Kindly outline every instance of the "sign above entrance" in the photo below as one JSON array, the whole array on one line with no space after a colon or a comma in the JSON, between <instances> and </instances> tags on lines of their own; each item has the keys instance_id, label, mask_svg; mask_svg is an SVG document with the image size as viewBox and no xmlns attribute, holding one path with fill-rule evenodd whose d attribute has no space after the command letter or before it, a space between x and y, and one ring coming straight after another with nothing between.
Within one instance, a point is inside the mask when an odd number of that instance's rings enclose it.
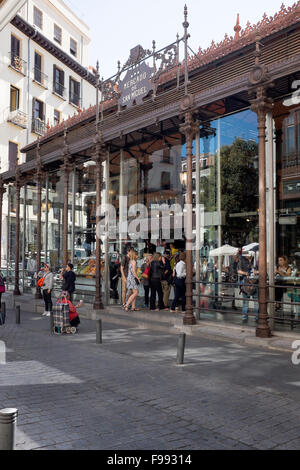
<instances>
[{"instance_id":1,"label":"sign above entrance","mask_svg":"<svg viewBox=\"0 0 300 470\"><path fill-rule=\"evenodd\" d=\"M119 91L120 95L119 102L120 105L129 107L135 104L141 104L144 98L153 88L153 84L151 81L151 77L153 77L153 71L155 70L144 62L138 62L143 56L140 51L145 52L140 45L131 50L130 57L132 64L137 64L130 68L127 72L124 79L119 84Z\"/></svg>"}]
</instances>

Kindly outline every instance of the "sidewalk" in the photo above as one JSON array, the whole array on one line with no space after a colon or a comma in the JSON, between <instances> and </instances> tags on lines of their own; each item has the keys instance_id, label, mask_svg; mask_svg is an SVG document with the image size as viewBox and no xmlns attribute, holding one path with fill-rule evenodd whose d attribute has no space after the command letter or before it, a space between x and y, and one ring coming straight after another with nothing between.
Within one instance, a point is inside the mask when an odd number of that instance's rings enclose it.
<instances>
[{"instance_id":1,"label":"sidewalk","mask_svg":"<svg viewBox=\"0 0 300 470\"><path fill-rule=\"evenodd\" d=\"M232 342L239 344L264 348L270 350L275 350L285 352L294 352L292 346L295 341L300 341L300 334L296 332L291 332L275 331L271 338L265 339L257 338L255 334L256 330L255 326L241 325L233 324L223 321L218 322L205 320L199 320L195 326L183 326L183 315L179 312L175 314L168 312L152 312L145 310L130 312L126 312L119 306L108 306L102 311L94 311L92 304L85 304L80 311L80 317L93 320L102 319L111 323L132 327L175 334L183 332L190 336ZM42 300L35 300L32 294L26 294L15 299L16 305L21 305L21 309L37 313L43 312L44 308L44 304ZM14 300L12 294L10 293L3 296L3 301L12 307Z\"/></svg>"},{"instance_id":2,"label":"sidewalk","mask_svg":"<svg viewBox=\"0 0 300 470\"><path fill-rule=\"evenodd\" d=\"M49 318L25 310L24 300L22 306L21 325L16 325L14 311L8 308L7 322L0 330L0 340L5 341L7 349L6 364L0 364L0 408L14 407L19 410L16 440L16 448L22 450L78 450L163 450L207 450L300 449L299 369L292 364L290 354L226 342L191 336L187 338L184 366L176 365L177 339L176 335L104 322L103 327L103 345L96 344L95 322L82 318L79 335L53 336L49 331Z\"/></svg>"}]
</instances>

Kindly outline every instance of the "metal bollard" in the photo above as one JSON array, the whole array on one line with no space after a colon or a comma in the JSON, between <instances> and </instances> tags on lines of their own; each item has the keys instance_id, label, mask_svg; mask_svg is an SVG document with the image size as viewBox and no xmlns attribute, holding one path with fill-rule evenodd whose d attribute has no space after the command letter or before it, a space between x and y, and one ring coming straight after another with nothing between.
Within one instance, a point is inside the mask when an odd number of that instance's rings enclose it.
<instances>
[{"instance_id":1,"label":"metal bollard","mask_svg":"<svg viewBox=\"0 0 300 470\"><path fill-rule=\"evenodd\" d=\"M18 413L18 410L13 408L8 408L0 411L0 450L14 450L15 442L15 432Z\"/></svg>"},{"instance_id":2,"label":"metal bollard","mask_svg":"<svg viewBox=\"0 0 300 470\"><path fill-rule=\"evenodd\" d=\"M184 355L186 338L186 334L184 333L180 333L178 342L177 355L177 365L181 365L184 364Z\"/></svg>"},{"instance_id":3,"label":"metal bollard","mask_svg":"<svg viewBox=\"0 0 300 470\"><path fill-rule=\"evenodd\" d=\"M98 344L102 344L102 320L97 320L96 323L96 343Z\"/></svg>"},{"instance_id":4,"label":"metal bollard","mask_svg":"<svg viewBox=\"0 0 300 470\"><path fill-rule=\"evenodd\" d=\"M16 306L16 324L20 325L19 324L21 323L20 316L20 306Z\"/></svg>"},{"instance_id":5,"label":"metal bollard","mask_svg":"<svg viewBox=\"0 0 300 470\"><path fill-rule=\"evenodd\" d=\"M53 313L51 310L50 315L50 333L53 334L54 330L54 320Z\"/></svg>"}]
</instances>

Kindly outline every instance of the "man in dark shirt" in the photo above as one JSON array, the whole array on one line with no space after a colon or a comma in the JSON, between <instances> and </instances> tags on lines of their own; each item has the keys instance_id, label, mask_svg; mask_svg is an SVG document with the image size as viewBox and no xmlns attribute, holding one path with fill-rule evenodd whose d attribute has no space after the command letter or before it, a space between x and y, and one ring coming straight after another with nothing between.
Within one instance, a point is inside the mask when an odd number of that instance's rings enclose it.
<instances>
[{"instance_id":1,"label":"man in dark shirt","mask_svg":"<svg viewBox=\"0 0 300 470\"><path fill-rule=\"evenodd\" d=\"M71 303L73 299L73 294L75 290L75 286L76 276L74 272L73 271L73 264L69 263L68 263L64 272L62 276L63 278L63 285L62 287L63 291L68 291L70 298Z\"/></svg>"}]
</instances>

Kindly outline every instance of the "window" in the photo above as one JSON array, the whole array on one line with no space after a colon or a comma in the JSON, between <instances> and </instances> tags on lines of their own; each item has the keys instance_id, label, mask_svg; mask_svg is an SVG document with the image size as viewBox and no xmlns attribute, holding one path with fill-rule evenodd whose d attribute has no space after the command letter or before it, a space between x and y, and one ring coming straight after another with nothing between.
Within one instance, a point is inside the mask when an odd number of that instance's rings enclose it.
<instances>
[{"instance_id":1,"label":"window","mask_svg":"<svg viewBox=\"0 0 300 470\"><path fill-rule=\"evenodd\" d=\"M14 171L18 161L18 144L17 144L13 142L9 142L9 171Z\"/></svg>"},{"instance_id":2,"label":"window","mask_svg":"<svg viewBox=\"0 0 300 470\"><path fill-rule=\"evenodd\" d=\"M42 135L44 135L46 129L45 124L45 105L42 101L38 100L35 98L33 98L32 105L32 131L37 134Z\"/></svg>"},{"instance_id":3,"label":"window","mask_svg":"<svg viewBox=\"0 0 300 470\"><path fill-rule=\"evenodd\" d=\"M39 53L35 52L35 59L34 65L35 63L34 70L34 78L38 83L42 84L42 57Z\"/></svg>"},{"instance_id":4,"label":"window","mask_svg":"<svg viewBox=\"0 0 300 470\"><path fill-rule=\"evenodd\" d=\"M13 35L11 35L11 66L18 70L22 72L23 68L23 62L21 58L20 57L21 44L20 40Z\"/></svg>"},{"instance_id":5,"label":"window","mask_svg":"<svg viewBox=\"0 0 300 470\"><path fill-rule=\"evenodd\" d=\"M70 53L76 57L77 55L77 43L74 39L70 38Z\"/></svg>"},{"instance_id":6,"label":"window","mask_svg":"<svg viewBox=\"0 0 300 470\"><path fill-rule=\"evenodd\" d=\"M55 65L54 64L53 73L53 90L54 92L62 97L64 97L65 90L64 83L64 72Z\"/></svg>"},{"instance_id":7,"label":"window","mask_svg":"<svg viewBox=\"0 0 300 470\"><path fill-rule=\"evenodd\" d=\"M34 99L33 113L33 117L34 119L38 119L42 121L44 120L44 103L36 99Z\"/></svg>"},{"instance_id":8,"label":"window","mask_svg":"<svg viewBox=\"0 0 300 470\"><path fill-rule=\"evenodd\" d=\"M170 189L171 183L170 177L170 173L168 172L162 172L161 175L161 185L162 189L166 189L164 190Z\"/></svg>"},{"instance_id":9,"label":"window","mask_svg":"<svg viewBox=\"0 0 300 470\"><path fill-rule=\"evenodd\" d=\"M56 110L54 110L54 126L58 125L60 122L60 111Z\"/></svg>"},{"instance_id":10,"label":"window","mask_svg":"<svg viewBox=\"0 0 300 470\"><path fill-rule=\"evenodd\" d=\"M62 29L55 24L54 25L54 40L60 44L62 43Z\"/></svg>"},{"instance_id":11,"label":"window","mask_svg":"<svg viewBox=\"0 0 300 470\"><path fill-rule=\"evenodd\" d=\"M13 86L11 86L10 89L10 112L15 111L19 109L19 89L18 89Z\"/></svg>"},{"instance_id":12,"label":"window","mask_svg":"<svg viewBox=\"0 0 300 470\"><path fill-rule=\"evenodd\" d=\"M76 81L72 78L70 76L70 79L69 98L70 103L75 104L73 105L79 106L80 102L80 83Z\"/></svg>"},{"instance_id":13,"label":"window","mask_svg":"<svg viewBox=\"0 0 300 470\"><path fill-rule=\"evenodd\" d=\"M38 8L34 7L34 24L41 29L42 29L42 25L43 15L41 11Z\"/></svg>"}]
</instances>

